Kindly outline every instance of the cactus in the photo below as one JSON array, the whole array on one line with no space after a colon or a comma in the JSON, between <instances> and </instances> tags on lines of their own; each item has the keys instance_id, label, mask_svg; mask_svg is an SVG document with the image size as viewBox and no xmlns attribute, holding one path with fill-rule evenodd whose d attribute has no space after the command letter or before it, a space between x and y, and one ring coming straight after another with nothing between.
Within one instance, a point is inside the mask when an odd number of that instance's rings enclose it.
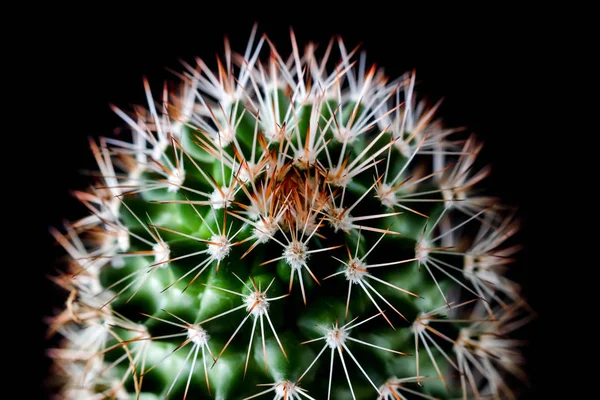
<instances>
[{"instance_id":1,"label":"cactus","mask_svg":"<svg viewBox=\"0 0 600 400\"><path fill-rule=\"evenodd\" d=\"M59 399L255 398L296 399L517 398L518 380L525 380L520 344L510 336L532 317L518 285L504 274L519 248L513 237L520 227L514 211L480 189L490 169L479 164L480 141L458 129L445 128L436 116L437 106L416 100L414 71L391 81L377 67L367 67L365 54L347 48L341 39L332 40L324 50L309 43L301 54L292 31L292 55L283 58L266 36L258 37L254 28L244 54L232 53L227 40L225 55L214 72L200 59L195 66L185 64L177 90L153 90L144 79L147 106L128 110L112 107L130 130L130 136L89 141L99 170L91 187L73 194L90 210L88 215L51 232L68 254L65 271L53 279L69 293L64 311L51 318L50 330L63 336L59 347L48 350L61 383Z\"/></svg>"}]
</instances>

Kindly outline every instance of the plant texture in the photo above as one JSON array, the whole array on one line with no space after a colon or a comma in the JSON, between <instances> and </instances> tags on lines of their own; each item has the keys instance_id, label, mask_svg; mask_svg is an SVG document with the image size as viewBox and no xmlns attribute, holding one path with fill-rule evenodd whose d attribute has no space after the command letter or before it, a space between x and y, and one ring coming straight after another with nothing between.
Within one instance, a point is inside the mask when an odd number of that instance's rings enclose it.
<instances>
[{"instance_id":1,"label":"plant texture","mask_svg":"<svg viewBox=\"0 0 600 400\"><path fill-rule=\"evenodd\" d=\"M321 48L309 43L302 53L292 32L292 55L282 56L266 37L257 37L255 28L243 55L232 52L226 40L225 53L212 70L201 60L184 67L177 90L154 90L144 81L147 105L129 110L113 107L131 134L89 142L99 168L93 185L74 194L90 211L88 215L51 232L68 253L66 270L54 279L69 293L65 309L50 320L50 330L65 338L50 353L61 381L60 399L145 399L179 398L248 399L254 398L299 399L516 398L513 381L524 380L520 344L510 334L529 320L531 314L520 294L519 286L504 275L518 248L513 237L519 226L513 211L479 188L490 171L476 160L482 143L461 130L445 128L435 115L438 106L416 101L414 72L390 81L381 70L367 65L365 56L336 38Z\"/></svg>"}]
</instances>

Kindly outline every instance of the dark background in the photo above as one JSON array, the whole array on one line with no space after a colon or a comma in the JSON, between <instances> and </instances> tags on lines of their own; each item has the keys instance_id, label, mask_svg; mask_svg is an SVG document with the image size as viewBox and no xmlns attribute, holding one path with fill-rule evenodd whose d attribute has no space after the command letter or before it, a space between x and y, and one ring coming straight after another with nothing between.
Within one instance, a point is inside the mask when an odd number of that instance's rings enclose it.
<instances>
[{"instance_id":1,"label":"dark background","mask_svg":"<svg viewBox=\"0 0 600 400\"><path fill-rule=\"evenodd\" d=\"M250 8L237 17L229 16L235 6L222 1L212 13L197 9L170 11L167 4L150 13L124 13L117 9L85 12L82 18L71 18L67 14L46 23L40 33L40 51L34 62L33 78L40 94L24 107L44 107L43 122L36 124L35 159L41 169L35 196L30 197L28 207L35 216L34 233L37 243L30 280L41 302L31 332L38 344L28 360L28 368L42 383L50 364L43 356L48 343L42 340L46 328L41 319L62 305L64 293L55 290L46 277L58 266L54 259L62 253L53 243L47 229L60 224L63 219L75 219L85 212L69 194L70 189L86 187L87 178L80 176L80 170L93 167L93 159L88 149L87 136L109 135L123 123L108 109L111 102L126 110L130 104L145 104L141 77L146 76L156 85L174 77L164 67L180 69L178 59L191 61L198 55L214 66L214 54L222 54L224 34L229 35L233 49L242 52L253 23L259 21L259 32L266 32L284 55L290 50L288 29L293 26L299 43L312 40L325 45L332 35L341 34L349 48L362 42L370 61L384 67L391 78L415 67L420 84L419 93L435 100L445 97L440 113L449 126L467 126L487 143L482 156L493 164L493 174L486 184L493 192L502 196L507 203L519 206L524 222L520 239L526 246L516 267L531 304L540 316L525 332L529 342L527 353L531 387L523 398L540 398L545 388L545 336L542 329L550 288L538 279L545 266L540 258L542 230L539 224L546 212L536 204L548 181L540 178L540 172L550 173L549 155L540 148L540 142L550 134L537 124L542 94L538 89L542 71L536 61L546 46L545 33L532 27L531 15L511 10L492 10L470 16L472 9L456 17L441 12L434 15L427 10L413 11L399 7L390 9L378 7L370 13L366 2L346 17L339 7L330 11L299 4L297 12L271 10L273 14ZM41 385L28 385L35 391L34 398L46 398Z\"/></svg>"}]
</instances>

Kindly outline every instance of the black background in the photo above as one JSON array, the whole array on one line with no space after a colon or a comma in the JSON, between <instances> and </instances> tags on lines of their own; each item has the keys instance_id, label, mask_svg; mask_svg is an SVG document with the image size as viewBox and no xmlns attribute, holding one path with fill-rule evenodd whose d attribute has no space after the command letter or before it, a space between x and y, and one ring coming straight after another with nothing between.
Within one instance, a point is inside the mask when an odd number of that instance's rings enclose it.
<instances>
[{"instance_id":1,"label":"black background","mask_svg":"<svg viewBox=\"0 0 600 400\"><path fill-rule=\"evenodd\" d=\"M531 25L539 16L515 10L463 11L457 16L426 9L415 11L399 7L369 9L368 2L355 9L312 7L305 4L288 4L289 9L258 10L251 7L231 17L237 6L221 1L215 11L201 11L202 7L170 9L168 3L151 12L124 13L119 9L88 11L76 18L67 15L47 21L40 31L40 50L33 62L32 78L38 90L23 107L43 107L43 120L35 125L35 162L40 168L35 192L27 206L35 221L32 226L37 245L32 260L35 269L28 278L41 300L31 332L38 344L28 360L28 370L42 382L50 365L43 355L48 344L42 340L46 328L41 319L61 305L64 293L56 291L46 277L58 266L54 259L62 253L53 243L47 229L60 224L63 219L74 219L86 212L68 195L71 189L85 187L87 179L79 171L94 166L87 142L89 136L109 135L123 123L108 109L111 102L126 110L132 104L144 104L142 77L146 75L155 86L174 77L164 67L179 69L179 59L190 61L198 55L214 66L214 55L223 51L223 35L229 35L234 50L243 51L253 23L259 21L259 31L267 33L284 55L290 50L288 27L293 26L299 43L312 40L325 45L332 35L341 34L349 48L361 42L369 61L385 68L388 75L394 77L415 67L420 82L419 93L435 100L445 97L440 113L449 126L466 126L486 142L482 156L493 164L493 173L486 185L510 203L519 206L525 224L519 238L526 246L516 267L531 303L540 316L525 332L530 343L527 352L531 387L523 398L541 398L545 379L543 322L549 288L539 283L539 277L545 267L539 257L543 212L536 202L548 181L539 177L547 168L548 154L539 145L550 134L537 124L542 94L538 89L543 71L537 61L547 44L544 32ZM35 398L45 398L41 384L33 387Z\"/></svg>"}]
</instances>

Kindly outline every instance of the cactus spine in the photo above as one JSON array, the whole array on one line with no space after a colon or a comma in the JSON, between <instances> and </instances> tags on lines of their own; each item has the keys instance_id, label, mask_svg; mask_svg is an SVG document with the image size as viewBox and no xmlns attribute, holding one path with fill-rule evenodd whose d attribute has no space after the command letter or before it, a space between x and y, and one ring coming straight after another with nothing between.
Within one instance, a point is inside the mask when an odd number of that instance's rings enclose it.
<instances>
[{"instance_id":1,"label":"cactus spine","mask_svg":"<svg viewBox=\"0 0 600 400\"><path fill-rule=\"evenodd\" d=\"M320 56L312 43L301 53L292 32L293 53L284 59L265 36L258 38L254 29L244 55L232 53L227 42L225 56L213 72L200 59L195 66L185 65L179 90L154 93L144 80L148 107L127 111L112 107L130 129L130 139L101 138L90 143L99 171L97 182L74 195L91 211L88 216L51 232L68 253L68 268L55 281L70 293L64 311L53 318L49 327L65 337L59 348L49 350L63 382L60 399L254 398L297 399L515 398L510 377L523 378L522 357L510 334L529 320L530 314L517 285L504 275L518 247L511 241L519 226L513 211L479 189L489 170L476 164L481 145L474 137L443 126L435 116L436 108L415 100L415 73L391 81L376 67L367 68L365 54L348 51L342 40L331 41Z\"/></svg>"}]
</instances>

